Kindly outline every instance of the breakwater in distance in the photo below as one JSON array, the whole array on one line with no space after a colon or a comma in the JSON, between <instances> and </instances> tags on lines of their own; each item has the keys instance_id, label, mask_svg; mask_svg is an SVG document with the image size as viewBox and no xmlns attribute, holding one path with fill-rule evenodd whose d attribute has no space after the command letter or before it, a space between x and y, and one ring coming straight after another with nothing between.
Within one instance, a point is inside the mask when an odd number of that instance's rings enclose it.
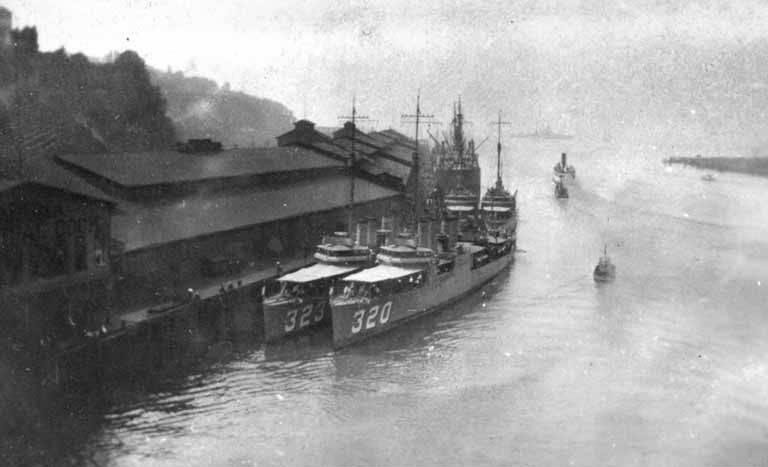
<instances>
[{"instance_id":1,"label":"breakwater in distance","mask_svg":"<svg viewBox=\"0 0 768 467\"><path fill-rule=\"evenodd\" d=\"M768 177L768 158L762 157L746 157L742 158L738 157L698 157L672 157L665 160L666 164L682 164L701 169L723 172L733 172Z\"/></svg>"}]
</instances>

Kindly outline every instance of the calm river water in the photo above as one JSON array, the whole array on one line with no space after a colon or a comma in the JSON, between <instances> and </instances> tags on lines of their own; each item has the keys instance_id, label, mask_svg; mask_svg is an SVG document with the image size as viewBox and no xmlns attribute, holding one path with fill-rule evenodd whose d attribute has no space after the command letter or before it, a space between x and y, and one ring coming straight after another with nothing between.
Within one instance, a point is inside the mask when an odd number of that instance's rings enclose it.
<instances>
[{"instance_id":1,"label":"calm river water","mask_svg":"<svg viewBox=\"0 0 768 467\"><path fill-rule=\"evenodd\" d=\"M511 268L479 292L439 312L360 345L334 352L325 334L270 347L254 345L237 351L230 359L168 383L162 390L130 395L127 402L109 407L85 442L62 456L62 462L117 466L396 465L768 465L768 214L767 179L721 173L713 183L701 180L702 171L662 165L662 157L695 154L699 149L552 141L514 141L506 148L504 182L519 190L521 252ZM568 201L556 201L552 196L551 171L562 149L567 149L579 176ZM605 243L618 269L616 282L597 286L590 275ZM486 185L494 179L495 160L490 152L484 160Z\"/></svg>"}]
</instances>

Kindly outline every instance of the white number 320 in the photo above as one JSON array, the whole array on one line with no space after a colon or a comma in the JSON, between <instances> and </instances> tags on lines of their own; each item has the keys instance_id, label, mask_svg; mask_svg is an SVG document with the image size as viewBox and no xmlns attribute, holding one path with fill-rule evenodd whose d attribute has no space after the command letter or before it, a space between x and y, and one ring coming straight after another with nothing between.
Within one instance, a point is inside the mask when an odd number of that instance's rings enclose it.
<instances>
[{"instance_id":1,"label":"white number 320","mask_svg":"<svg viewBox=\"0 0 768 467\"><path fill-rule=\"evenodd\" d=\"M367 310L364 309L356 311L353 317L354 321L351 331L355 334L361 331L364 325L366 330L374 328L379 324L383 325L388 322L390 318L392 302L390 301L380 307L377 305Z\"/></svg>"}]
</instances>

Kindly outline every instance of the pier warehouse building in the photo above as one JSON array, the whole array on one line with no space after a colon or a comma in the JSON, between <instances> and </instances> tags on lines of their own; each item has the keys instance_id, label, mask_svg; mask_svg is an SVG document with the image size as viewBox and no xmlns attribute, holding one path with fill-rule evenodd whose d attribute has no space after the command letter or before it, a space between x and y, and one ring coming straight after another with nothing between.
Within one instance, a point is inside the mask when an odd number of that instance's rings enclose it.
<instances>
[{"instance_id":1,"label":"pier warehouse building","mask_svg":"<svg viewBox=\"0 0 768 467\"><path fill-rule=\"evenodd\" d=\"M340 137L330 138L315 131L313 123L302 119L290 132L278 137L278 147L221 149L204 140L190 142L175 150L141 153L97 154L71 154L56 156L58 164L116 203L111 222L112 247L110 251L115 287L113 307L119 309L162 300L218 277L232 277L251 268L270 267L283 258L311 257L312 251L323 235L339 229L346 230L352 189L354 184L353 220L362 225L361 241L366 242L381 216L396 217L406 208L404 191L410 180L414 142L395 132L388 142L371 146ZM344 130L359 133L349 123Z\"/></svg>"},{"instance_id":2,"label":"pier warehouse building","mask_svg":"<svg viewBox=\"0 0 768 467\"><path fill-rule=\"evenodd\" d=\"M312 251L323 235L348 228L351 188L354 184L353 231L364 245L373 243L382 217L398 219L412 209L405 189L413 185L415 141L395 131L363 133L349 124L331 136L316 131L312 122L300 120L291 131L277 137L278 147L225 149L209 140L190 141L172 150L137 153L28 155L21 171L6 170L0 182L0 214L2 218L0 288L2 337L13 355L53 357L101 335L119 334L125 314L142 316L134 324L163 317L148 311L158 305L185 302L187 289L208 290L243 279L244 287L251 271L276 270L275 261L295 264L311 260ZM419 171L427 180L432 173L426 160Z\"/></svg>"},{"instance_id":3,"label":"pier warehouse building","mask_svg":"<svg viewBox=\"0 0 768 467\"><path fill-rule=\"evenodd\" d=\"M4 342L25 351L24 358L34 358L37 349L78 339L84 330L98 329L109 312L112 283L108 255L110 240L110 219L116 204L106 196L92 196L92 190L73 191L58 184L24 180L2 180L0 185L0 318Z\"/></svg>"}]
</instances>

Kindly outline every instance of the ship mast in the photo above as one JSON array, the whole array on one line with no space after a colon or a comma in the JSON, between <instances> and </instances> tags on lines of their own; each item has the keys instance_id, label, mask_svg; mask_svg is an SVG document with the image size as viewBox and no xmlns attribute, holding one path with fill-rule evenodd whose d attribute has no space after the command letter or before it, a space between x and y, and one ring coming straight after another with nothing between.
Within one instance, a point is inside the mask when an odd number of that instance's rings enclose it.
<instances>
[{"instance_id":1,"label":"ship mast","mask_svg":"<svg viewBox=\"0 0 768 467\"><path fill-rule=\"evenodd\" d=\"M354 167L356 160L355 148L356 132L356 128L355 124L356 118L356 97L353 93L352 112L351 116L353 136L352 137L352 141L351 152L349 162L350 193L350 205L348 213L348 231L351 236L352 230L353 219L354 201L355 182L354 177Z\"/></svg>"},{"instance_id":2,"label":"ship mast","mask_svg":"<svg viewBox=\"0 0 768 467\"><path fill-rule=\"evenodd\" d=\"M464 164L464 150L465 148L463 130L463 116L461 106L461 100L459 96L458 103L458 107L454 103L454 147L458 154L459 166L463 168Z\"/></svg>"},{"instance_id":3,"label":"ship mast","mask_svg":"<svg viewBox=\"0 0 768 467\"><path fill-rule=\"evenodd\" d=\"M501 111L499 111L498 126L497 149L497 185L500 186L501 184L501 147L502 149L501 140Z\"/></svg>"},{"instance_id":4,"label":"ship mast","mask_svg":"<svg viewBox=\"0 0 768 467\"><path fill-rule=\"evenodd\" d=\"M501 129L502 125L510 125L513 123L506 121L502 121L502 114L499 110L498 119L496 122L491 123L497 125L498 130L497 143L497 178L496 187L500 189L503 185L502 183L501 172L501 152L502 148L501 139Z\"/></svg>"},{"instance_id":5,"label":"ship mast","mask_svg":"<svg viewBox=\"0 0 768 467\"><path fill-rule=\"evenodd\" d=\"M356 105L356 95L353 93L352 108L352 112L350 116L339 116L338 120L351 120L351 127L352 133L350 137L351 141L351 145L350 156L347 162L347 171L350 181L350 187L348 211L348 231L351 235L353 224L353 215L355 195L355 170L357 159L355 148L356 137L357 135L356 122L360 120L368 121L370 120L368 116L357 116Z\"/></svg>"},{"instance_id":6,"label":"ship mast","mask_svg":"<svg viewBox=\"0 0 768 467\"><path fill-rule=\"evenodd\" d=\"M421 115L420 104L420 89L417 93L417 98L415 120L415 151L413 154L413 170L414 174L413 178L415 182L414 185L414 220L418 226L421 213L420 198L420 177L419 144L419 124Z\"/></svg>"},{"instance_id":7,"label":"ship mast","mask_svg":"<svg viewBox=\"0 0 768 467\"><path fill-rule=\"evenodd\" d=\"M415 123L415 134L416 142L415 150L413 154L413 165L411 177L414 184L414 189L413 218L417 224L422 213L420 194L420 184L421 186L420 173L419 144L419 127L422 118L426 118L428 123L440 124L434 121L434 115L430 114L422 114L420 104L420 89L417 94L416 114L401 114L402 123Z\"/></svg>"}]
</instances>

